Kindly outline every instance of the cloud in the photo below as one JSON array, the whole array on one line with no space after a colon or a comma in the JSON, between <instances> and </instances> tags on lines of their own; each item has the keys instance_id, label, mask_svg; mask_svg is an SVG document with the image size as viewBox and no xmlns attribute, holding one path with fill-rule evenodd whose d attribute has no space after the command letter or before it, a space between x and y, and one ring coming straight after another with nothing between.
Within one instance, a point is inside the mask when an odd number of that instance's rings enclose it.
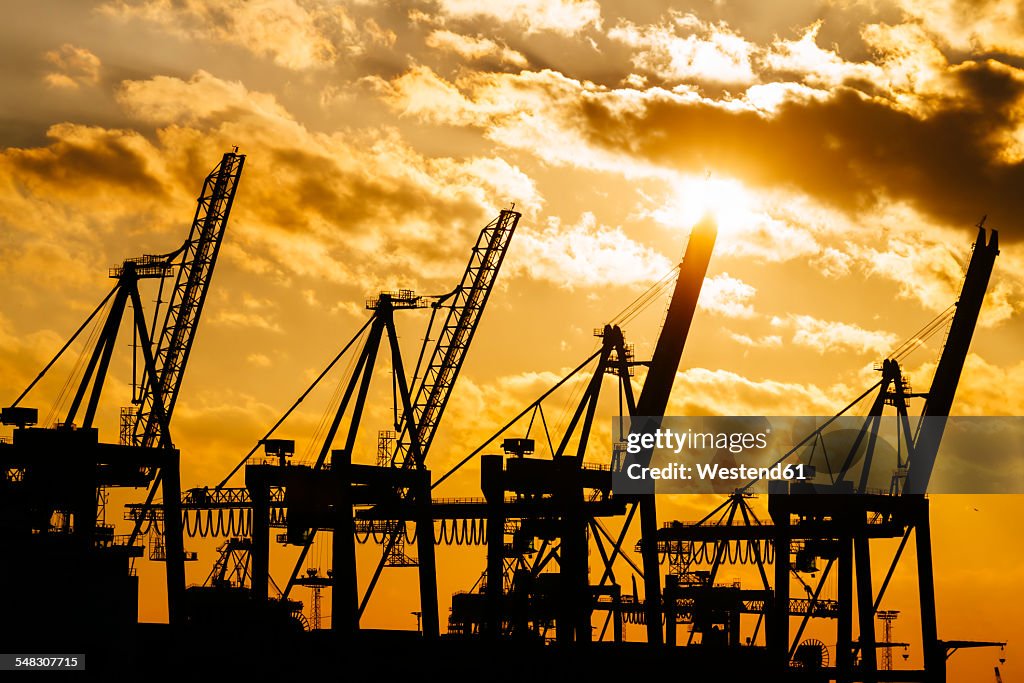
<instances>
[{"instance_id":1,"label":"cloud","mask_svg":"<svg viewBox=\"0 0 1024 683\"><path fill-rule=\"evenodd\" d=\"M50 127L46 135L52 142L49 146L33 148L9 148L3 151L3 163L9 173L17 177L25 192L51 191L63 199L84 195L83 190L93 193L115 186L128 188L134 193L145 196L159 195L164 192L165 175L158 162L152 159L153 145L143 136L133 131L63 123Z\"/></svg>"},{"instance_id":2,"label":"cloud","mask_svg":"<svg viewBox=\"0 0 1024 683\"><path fill-rule=\"evenodd\" d=\"M465 249L482 226L510 201L517 201L529 211L537 211L542 201L532 180L516 167L496 157L426 157L413 150L394 129L345 131L329 134L313 132L301 124L271 95L247 90L241 83L221 80L203 71L186 80L164 77L124 83L118 99L132 115L160 127L158 135L166 149L192 149L241 143L249 156L239 194L247 199L235 203L246 230L235 245L247 253L253 252L278 272L321 276L336 282L356 282L373 287L384 284L373 271L415 270L421 280L450 275L453 264L464 260Z\"/></svg>"},{"instance_id":3,"label":"cloud","mask_svg":"<svg viewBox=\"0 0 1024 683\"><path fill-rule=\"evenodd\" d=\"M846 255L857 268L869 275L883 276L896 284L898 296L918 302L927 310L937 313L944 311L956 301L970 257L970 250L976 234L969 238L959 231L916 225L913 214L904 207L890 207L886 215L878 218L875 224L883 229L885 238L875 244L852 241L846 243ZM1023 310L1022 297L1024 293L1024 265L1013 250L1005 250L996 262L979 321L980 327L991 327L1004 323ZM1005 239L1006 231L999 235Z\"/></svg>"},{"instance_id":4,"label":"cloud","mask_svg":"<svg viewBox=\"0 0 1024 683\"><path fill-rule=\"evenodd\" d=\"M672 267L669 261L656 251L629 238L621 228L599 225L593 213L585 212L577 223L565 227L557 217L549 218L546 226L539 229L524 226L517 230L516 243L509 257L509 264L514 272L524 274L534 279L548 281L571 289L577 287L602 287L616 285L650 284L664 276Z\"/></svg>"},{"instance_id":5,"label":"cloud","mask_svg":"<svg viewBox=\"0 0 1024 683\"><path fill-rule=\"evenodd\" d=\"M148 137L132 130L64 123L51 126L47 145L0 151L0 224L3 228L4 289L31 300L65 288L72 277L90 285L80 290L88 301L95 294L96 270L136 254L169 251L183 238L182 225L192 215L200 183L223 151L238 143L248 156L222 255L233 266L279 283L295 277L358 287L360 293L396 286L448 285L464 266L467 253L482 227L512 200L530 217L544 204L534 181L519 168L495 156L429 157L415 150L392 128L312 132L272 96L200 71L187 80L164 76L124 82L115 95L127 119L155 131ZM236 324L260 324L255 320L234 320Z\"/></svg>"},{"instance_id":6,"label":"cloud","mask_svg":"<svg viewBox=\"0 0 1024 683\"><path fill-rule=\"evenodd\" d=\"M782 346L782 337L778 335L766 335L755 339L748 335L730 332L729 336L740 345L752 348L777 348Z\"/></svg>"},{"instance_id":7,"label":"cloud","mask_svg":"<svg viewBox=\"0 0 1024 683\"><path fill-rule=\"evenodd\" d=\"M978 354L973 352L968 354L957 390L951 414L964 415L998 416L1020 414L1016 407L1024 389L1024 361L1002 366L991 363ZM930 361L904 371L915 390L927 391L936 366L936 361Z\"/></svg>"},{"instance_id":8,"label":"cloud","mask_svg":"<svg viewBox=\"0 0 1024 683\"><path fill-rule=\"evenodd\" d=\"M212 323L268 331L278 333L282 333L283 331L279 324L272 319L262 314L254 312L235 311L219 311L211 320Z\"/></svg>"},{"instance_id":9,"label":"cloud","mask_svg":"<svg viewBox=\"0 0 1024 683\"><path fill-rule=\"evenodd\" d=\"M684 14L671 9L669 19L657 24L641 26L624 20L607 32L608 37L635 49L631 59L633 66L647 74L652 74L665 81L680 82L697 81L705 83L746 85L757 81L753 63L756 47L722 22L716 23L704 22L692 14Z\"/></svg>"},{"instance_id":10,"label":"cloud","mask_svg":"<svg viewBox=\"0 0 1024 683\"><path fill-rule=\"evenodd\" d=\"M199 485L212 485L220 480L242 457L280 414L281 407L268 404L251 395L230 389L216 388L183 393L176 404L173 419L173 433L176 446L189 456L182 459L184 483L194 482ZM310 433L315 425L309 424L310 418L303 415L296 415L289 419L288 427L296 429L300 433Z\"/></svg>"},{"instance_id":11,"label":"cloud","mask_svg":"<svg viewBox=\"0 0 1024 683\"><path fill-rule=\"evenodd\" d=\"M600 29L602 22L600 4L594 0L509 0L499 3L482 3L475 0L439 0L438 5L442 15L459 20L467 20L483 17L509 23L516 23L523 27L527 33L549 32L570 36L591 28Z\"/></svg>"},{"instance_id":12,"label":"cloud","mask_svg":"<svg viewBox=\"0 0 1024 683\"><path fill-rule=\"evenodd\" d=\"M434 30L427 37L425 41L426 45L434 49L451 52L467 60L481 60L492 57L502 64L507 64L521 68L525 68L528 64L526 57L521 53L493 40L480 36L469 36L460 34L447 30Z\"/></svg>"},{"instance_id":13,"label":"cloud","mask_svg":"<svg viewBox=\"0 0 1024 683\"><path fill-rule=\"evenodd\" d=\"M821 354L836 352L845 352L883 356L894 347L899 340L896 334L880 330L868 330L852 323L822 320L809 315L790 314L785 318L773 318L771 323L776 329L792 329L791 343L812 349Z\"/></svg>"},{"instance_id":14,"label":"cloud","mask_svg":"<svg viewBox=\"0 0 1024 683\"><path fill-rule=\"evenodd\" d=\"M264 368L272 366L272 361L267 355L259 353L253 353L246 356L246 361L256 367Z\"/></svg>"},{"instance_id":15,"label":"cloud","mask_svg":"<svg viewBox=\"0 0 1024 683\"><path fill-rule=\"evenodd\" d=\"M115 0L103 6L105 13L127 20L134 19L152 23L182 37L234 45L271 60L280 67L296 70L327 67L342 59L362 54L371 45L391 46L396 38L394 32L382 29L374 20L368 19L360 26L342 5L321 0L262 0L255 2L240 0Z\"/></svg>"},{"instance_id":16,"label":"cloud","mask_svg":"<svg viewBox=\"0 0 1024 683\"><path fill-rule=\"evenodd\" d=\"M756 293L756 288L736 278L731 277L728 273L722 273L705 279L700 293L699 304L701 308L716 314L731 318L752 318L755 314L754 309L750 302Z\"/></svg>"},{"instance_id":17,"label":"cloud","mask_svg":"<svg viewBox=\"0 0 1024 683\"><path fill-rule=\"evenodd\" d=\"M48 144L39 147L7 148L0 151L0 258L5 265L0 271L0 282L10 301L41 302L59 297L75 308L92 308L108 287L103 281L106 267L148 249L149 253L168 251L181 243L165 239L165 231L176 222L167 207L178 206L186 217L194 210L193 188L186 194L179 194L153 143L134 131L64 123L51 126L47 131Z\"/></svg>"},{"instance_id":18,"label":"cloud","mask_svg":"<svg viewBox=\"0 0 1024 683\"><path fill-rule=\"evenodd\" d=\"M688 89L605 87L550 71L503 74L472 72L449 82L426 67L416 67L390 81L374 81L379 93L394 110L427 123L479 127L486 137L507 147L526 150L548 163L618 173L628 177L665 177L675 173L714 173L754 187L802 194L854 216L890 202L905 202L939 224L969 225L987 210L994 225L1011 224L1024 210L1024 157L1015 162L1024 93L1024 71L998 63L967 61L950 67L949 76L958 88L943 107L931 113L909 111L888 99L843 86L826 98L810 97L774 105L771 112L742 99L710 99Z\"/></svg>"},{"instance_id":19,"label":"cloud","mask_svg":"<svg viewBox=\"0 0 1024 683\"><path fill-rule=\"evenodd\" d=\"M428 124L478 128L492 141L509 148L526 150L546 162L558 165L612 172L632 177L657 176L661 172L656 166L626 151L603 149L587 137L583 110L602 102L617 113L641 112L648 93L631 89L610 90L604 86L571 78L555 70L524 71L514 74L465 70L453 81L447 80L427 66L416 65L391 80L375 77L366 79L389 107L400 115ZM694 93L651 89L652 95L684 100L701 99Z\"/></svg>"},{"instance_id":20,"label":"cloud","mask_svg":"<svg viewBox=\"0 0 1024 683\"><path fill-rule=\"evenodd\" d=\"M830 415L848 401L852 390L843 385L822 388L814 384L805 384L767 379L757 380L726 370L713 370L702 368L693 368L677 373L670 402L666 414L679 415Z\"/></svg>"},{"instance_id":21,"label":"cloud","mask_svg":"<svg viewBox=\"0 0 1024 683\"><path fill-rule=\"evenodd\" d=\"M14 333L15 327L9 317L0 312L0 385L5 395L4 401L12 402L36 376L38 372L66 340L53 330L43 329L21 336ZM30 396L23 405L28 406L39 405L39 389L35 394ZM44 384L41 389L47 388Z\"/></svg>"},{"instance_id":22,"label":"cloud","mask_svg":"<svg viewBox=\"0 0 1024 683\"><path fill-rule=\"evenodd\" d=\"M1015 0L899 0L898 4L907 15L921 22L924 27L954 49L966 51L1001 51L1013 55L1024 55L1024 8Z\"/></svg>"},{"instance_id":23,"label":"cloud","mask_svg":"<svg viewBox=\"0 0 1024 683\"><path fill-rule=\"evenodd\" d=\"M831 246L827 246L814 258L814 264L824 276L834 278L842 278L849 274L851 270L851 265L853 258L850 254Z\"/></svg>"},{"instance_id":24,"label":"cloud","mask_svg":"<svg viewBox=\"0 0 1024 683\"><path fill-rule=\"evenodd\" d=\"M59 49L50 51L45 54L45 59L54 66L55 70L48 73L44 76L44 81L51 87L70 89L77 89L83 85L94 85L99 82L99 75L102 61L90 50L65 43Z\"/></svg>"},{"instance_id":25,"label":"cloud","mask_svg":"<svg viewBox=\"0 0 1024 683\"><path fill-rule=\"evenodd\" d=\"M818 38L823 22L819 20L808 26L797 40L776 39L760 58L763 65L766 69L776 72L789 73L812 85L833 87L842 85L851 80L876 81L883 75L883 71L878 65L871 63L851 63L841 57L835 49L824 49L818 45Z\"/></svg>"}]
</instances>

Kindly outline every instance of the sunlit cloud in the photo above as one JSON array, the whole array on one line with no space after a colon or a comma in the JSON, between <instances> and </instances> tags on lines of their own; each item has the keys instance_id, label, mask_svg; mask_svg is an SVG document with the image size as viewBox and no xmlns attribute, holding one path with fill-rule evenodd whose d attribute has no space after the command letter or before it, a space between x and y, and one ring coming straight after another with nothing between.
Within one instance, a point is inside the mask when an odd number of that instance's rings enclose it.
<instances>
[{"instance_id":1,"label":"sunlit cloud","mask_svg":"<svg viewBox=\"0 0 1024 683\"><path fill-rule=\"evenodd\" d=\"M427 46L435 49L449 51L467 60L475 61L493 57L500 63L525 68L528 64L526 57L521 53L495 41L481 36L469 36L460 34L447 30L434 30L427 37L425 41Z\"/></svg>"},{"instance_id":2,"label":"sunlit cloud","mask_svg":"<svg viewBox=\"0 0 1024 683\"><path fill-rule=\"evenodd\" d=\"M481 3L474 0L438 0L439 11L445 16L463 20L484 17L491 20L514 23L523 27L527 33L535 33L545 31L571 36L587 29L600 29L602 21L600 5L594 0L509 0L499 3Z\"/></svg>"},{"instance_id":3,"label":"sunlit cloud","mask_svg":"<svg viewBox=\"0 0 1024 683\"><path fill-rule=\"evenodd\" d=\"M584 213L575 224L565 225L556 217L550 217L544 227L537 229L528 227L518 229L514 254L509 257L509 265L514 272L523 273L534 279L545 280L566 288L642 284L646 285L661 279L672 267L670 261L656 251L629 238L621 228L600 225L593 213Z\"/></svg>"},{"instance_id":4,"label":"sunlit cloud","mask_svg":"<svg viewBox=\"0 0 1024 683\"><path fill-rule=\"evenodd\" d=\"M956 400L952 414L961 415L1019 415L1018 411L1013 408L1024 391L1024 362L1018 362L1007 365L994 364L973 351L968 355L957 391ZM905 373L914 387L925 391L930 384L936 365L936 361L925 361L919 365L906 367Z\"/></svg>"},{"instance_id":5,"label":"sunlit cloud","mask_svg":"<svg viewBox=\"0 0 1024 683\"><path fill-rule=\"evenodd\" d=\"M952 47L959 50L1002 51L1015 55L1024 55L1024 10L1017 0L899 0L898 4L906 14L920 21L924 27Z\"/></svg>"},{"instance_id":6,"label":"sunlit cloud","mask_svg":"<svg viewBox=\"0 0 1024 683\"><path fill-rule=\"evenodd\" d=\"M855 324L838 321L822 320L809 315L797 314L789 314L784 318L774 317L771 322L773 328L791 331L790 343L808 348L820 354L835 352L867 354L883 356L895 346L899 339L896 334L881 330L869 330Z\"/></svg>"},{"instance_id":7,"label":"sunlit cloud","mask_svg":"<svg viewBox=\"0 0 1024 683\"><path fill-rule=\"evenodd\" d=\"M751 302L757 292L756 288L726 273L722 273L705 279L699 299L699 306L708 311L728 318L752 318L755 314L754 308Z\"/></svg>"},{"instance_id":8,"label":"sunlit cloud","mask_svg":"<svg viewBox=\"0 0 1024 683\"><path fill-rule=\"evenodd\" d=\"M45 54L45 58L55 69L44 76L45 82L50 86L57 88L76 89L83 85L95 85L99 81L101 61L94 53L85 48L75 46L69 43L65 43L59 49L50 51Z\"/></svg>"},{"instance_id":9,"label":"sunlit cloud","mask_svg":"<svg viewBox=\"0 0 1024 683\"><path fill-rule=\"evenodd\" d=\"M693 368L677 373L672 397L666 414L677 415L827 415L835 411L849 395L850 389L843 384L824 388L818 385L765 379L755 379L724 369L717 370Z\"/></svg>"},{"instance_id":10,"label":"sunlit cloud","mask_svg":"<svg viewBox=\"0 0 1024 683\"><path fill-rule=\"evenodd\" d=\"M372 19L359 26L343 5L319 0L263 0L259 2L247 2L243 0L186 0L182 2L167 0L114 0L103 6L104 12L122 19L148 22L185 38L213 41L233 45L270 59L279 66L295 70L325 67L345 57L363 53L370 44L389 46L395 42L395 32L383 29Z\"/></svg>"},{"instance_id":11,"label":"sunlit cloud","mask_svg":"<svg viewBox=\"0 0 1024 683\"><path fill-rule=\"evenodd\" d=\"M743 334L730 332L729 337L742 346L753 348L778 348L782 346L783 342L781 335L767 335L756 338Z\"/></svg>"},{"instance_id":12,"label":"sunlit cloud","mask_svg":"<svg viewBox=\"0 0 1024 683\"><path fill-rule=\"evenodd\" d=\"M693 14L684 14L673 10L665 22L653 25L639 26L630 22L623 22L608 31L608 36L633 48L632 63L638 69L666 81L677 82L697 81L718 84L743 85L757 81L752 61L757 47L722 23L715 24L702 21Z\"/></svg>"}]
</instances>

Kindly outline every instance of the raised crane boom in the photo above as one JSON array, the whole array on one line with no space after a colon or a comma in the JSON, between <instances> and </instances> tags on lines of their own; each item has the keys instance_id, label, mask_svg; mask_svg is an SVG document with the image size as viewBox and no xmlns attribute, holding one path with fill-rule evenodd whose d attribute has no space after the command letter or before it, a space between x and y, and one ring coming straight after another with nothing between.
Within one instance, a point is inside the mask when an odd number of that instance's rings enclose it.
<instances>
[{"instance_id":1,"label":"raised crane boom","mask_svg":"<svg viewBox=\"0 0 1024 683\"><path fill-rule=\"evenodd\" d=\"M192 346L243 167L245 156L238 153L226 152L221 161L206 178L200 196L189 236L184 244L171 258L181 257L177 277L154 355L155 367L166 419L170 420ZM133 422L132 441L139 446L152 446L159 440L160 426L153 409L154 395L144 377L142 393L137 402L139 406Z\"/></svg>"},{"instance_id":2,"label":"raised crane boom","mask_svg":"<svg viewBox=\"0 0 1024 683\"><path fill-rule=\"evenodd\" d=\"M472 251L467 268L459 285L453 292L449 311L416 393L413 405L416 433L411 435L404 419L400 431L403 436L396 450L396 464L404 467L412 437L418 441L421 455L425 458L459 373L521 214L510 209L500 211L497 217L483 228Z\"/></svg>"},{"instance_id":3,"label":"raised crane boom","mask_svg":"<svg viewBox=\"0 0 1024 683\"><path fill-rule=\"evenodd\" d=\"M945 425L945 417L949 416L953 401L979 316L996 258L999 253L998 231L993 230L987 235L982 221L972 252L947 338L935 371L922 414L920 432L915 442L914 453L910 460L904 492L910 494L926 494Z\"/></svg>"}]
</instances>

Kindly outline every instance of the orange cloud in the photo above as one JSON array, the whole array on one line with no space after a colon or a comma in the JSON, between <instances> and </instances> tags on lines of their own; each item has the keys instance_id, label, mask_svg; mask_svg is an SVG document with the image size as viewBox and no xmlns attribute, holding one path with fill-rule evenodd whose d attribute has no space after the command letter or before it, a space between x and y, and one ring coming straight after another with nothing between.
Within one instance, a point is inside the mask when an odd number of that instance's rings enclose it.
<instances>
[{"instance_id":1,"label":"orange cloud","mask_svg":"<svg viewBox=\"0 0 1024 683\"><path fill-rule=\"evenodd\" d=\"M722 273L705 279L698 302L701 308L726 317L737 318L752 318L755 314L754 309L750 302L756 293L756 288L726 273Z\"/></svg>"},{"instance_id":2,"label":"orange cloud","mask_svg":"<svg viewBox=\"0 0 1024 683\"><path fill-rule=\"evenodd\" d=\"M545 31L570 36L591 28L600 29L602 21L600 4L593 0L507 0L499 4L480 3L473 0L438 0L439 9L442 16L460 20L467 20L482 17L494 20L519 24L530 34Z\"/></svg>"},{"instance_id":3,"label":"orange cloud","mask_svg":"<svg viewBox=\"0 0 1024 683\"><path fill-rule=\"evenodd\" d=\"M653 74L665 81L681 82L694 81L722 84L750 84L757 81L753 60L757 51L756 46L722 23L704 22L694 15L671 10L669 19L659 24L642 26L625 21L608 31L607 36L635 49L631 59L634 67L648 74Z\"/></svg>"},{"instance_id":4,"label":"orange cloud","mask_svg":"<svg viewBox=\"0 0 1024 683\"><path fill-rule=\"evenodd\" d=\"M854 324L838 321L821 320L809 315L791 314L784 318L775 318L770 322L776 329L792 329L791 343L814 350L820 354L835 352L848 353L871 354L882 357L900 341L896 334L880 330L869 330Z\"/></svg>"},{"instance_id":5,"label":"orange cloud","mask_svg":"<svg viewBox=\"0 0 1024 683\"><path fill-rule=\"evenodd\" d=\"M183 37L232 45L270 59L279 66L294 70L300 70L326 67L345 57L362 54L371 44L390 46L396 40L393 31L383 29L372 19L359 26L343 5L317 0L264 0L260 2L247 2L243 0L187 0L180 2L165 0L113 0L102 7L104 12L124 20L139 20L154 24L169 32Z\"/></svg>"},{"instance_id":6,"label":"orange cloud","mask_svg":"<svg viewBox=\"0 0 1024 683\"><path fill-rule=\"evenodd\" d=\"M528 64L526 57L521 53L495 41L481 36L471 36L459 34L448 30L434 30L426 37L425 44L429 47L440 50L449 51L465 59L475 61L492 57L502 64L507 64L521 68L525 68Z\"/></svg>"},{"instance_id":7,"label":"orange cloud","mask_svg":"<svg viewBox=\"0 0 1024 683\"><path fill-rule=\"evenodd\" d=\"M647 284L658 280L673 267L668 260L656 251L629 238L622 229L599 225L594 215L588 212L583 214L576 224L565 227L557 217L550 218L543 229L527 227L517 230L516 248L509 258L509 264L514 272L522 272L534 279L549 281L570 289L577 287L602 287L610 285Z\"/></svg>"},{"instance_id":8,"label":"orange cloud","mask_svg":"<svg viewBox=\"0 0 1024 683\"><path fill-rule=\"evenodd\" d=\"M77 47L69 43L65 43L57 50L48 51L45 55L45 59L57 69L44 75L45 82L52 87L60 88L77 89L82 85L95 85L99 80L101 61L94 53L85 48Z\"/></svg>"}]
</instances>

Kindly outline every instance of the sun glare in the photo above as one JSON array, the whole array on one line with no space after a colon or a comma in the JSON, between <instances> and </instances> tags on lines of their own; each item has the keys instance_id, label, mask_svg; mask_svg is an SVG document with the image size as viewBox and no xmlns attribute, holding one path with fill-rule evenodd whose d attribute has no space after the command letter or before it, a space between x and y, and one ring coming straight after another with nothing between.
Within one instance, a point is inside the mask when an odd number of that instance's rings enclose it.
<instances>
[{"instance_id":1,"label":"sun glare","mask_svg":"<svg viewBox=\"0 0 1024 683\"><path fill-rule=\"evenodd\" d=\"M720 238L734 236L743 232L757 222L756 196L742 183L732 178L717 178L710 176L684 176L674 183L667 201L651 214L657 222L669 227L690 229L705 216L709 216L717 222Z\"/></svg>"}]
</instances>

